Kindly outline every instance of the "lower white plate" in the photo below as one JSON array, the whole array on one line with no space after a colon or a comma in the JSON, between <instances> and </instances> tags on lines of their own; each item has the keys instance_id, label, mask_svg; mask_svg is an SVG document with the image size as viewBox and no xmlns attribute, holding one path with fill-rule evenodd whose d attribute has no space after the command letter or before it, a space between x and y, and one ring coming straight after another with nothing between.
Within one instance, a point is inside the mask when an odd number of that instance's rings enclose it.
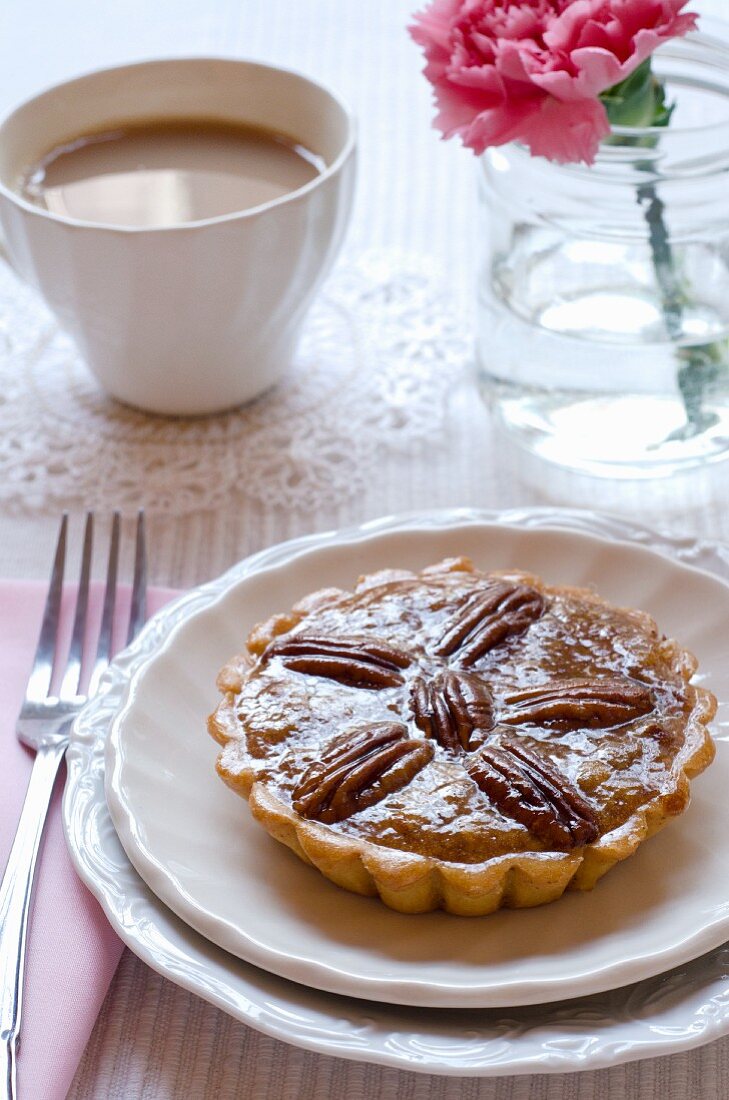
<instances>
[{"instance_id":1,"label":"lower white plate","mask_svg":"<svg viewBox=\"0 0 729 1100\"><path fill-rule=\"evenodd\" d=\"M487 1011L400 1009L320 993L261 972L225 953L173 916L136 875L118 843L103 798L104 735L134 671L195 608L214 600L222 581L187 595L159 616L113 670L109 691L82 714L69 755L69 779L64 806L69 844L78 869L101 902L119 934L150 965L268 1034L321 1052L431 1072L480 1075L594 1068L625 1060L683 1049L725 1034L729 1028L728 950L721 948L680 969L608 994L531 1008ZM650 545L651 533L614 521L577 513L532 511L501 514L441 513L367 525L364 534L431 526L435 530L461 523L503 522L531 528L561 527ZM702 566L723 577L729 575L725 552L719 546L655 539L659 548L673 557ZM335 542L335 536L322 536L269 550L236 568L234 576L280 563L311 547ZM725 741L725 727L720 714L719 738Z\"/></svg>"}]
</instances>

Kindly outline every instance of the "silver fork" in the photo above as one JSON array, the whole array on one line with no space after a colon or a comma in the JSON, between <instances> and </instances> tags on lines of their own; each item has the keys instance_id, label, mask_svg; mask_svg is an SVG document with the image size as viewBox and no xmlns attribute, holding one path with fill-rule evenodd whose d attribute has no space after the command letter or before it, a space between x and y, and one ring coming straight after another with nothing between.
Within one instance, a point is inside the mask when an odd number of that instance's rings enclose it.
<instances>
[{"instance_id":1,"label":"silver fork","mask_svg":"<svg viewBox=\"0 0 729 1100\"><path fill-rule=\"evenodd\" d=\"M95 654L89 653L86 638L88 601L93 539L93 514L86 517L81 569L71 642L63 671L59 638L68 520L64 514L60 527L52 574L36 653L16 731L20 741L37 752L19 823L0 889L0 1072L7 1098L16 1096L16 1060L20 1030L26 938L36 857L59 766L68 745L72 721L90 696L97 692L101 676L112 656L112 634L116 599L120 538L120 518L117 512L113 517L101 624ZM144 516L140 511L137 521L134 574L127 641L132 641L145 620L146 566ZM86 691L82 694L82 675L92 663ZM58 690L51 695L51 686L62 675Z\"/></svg>"}]
</instances>

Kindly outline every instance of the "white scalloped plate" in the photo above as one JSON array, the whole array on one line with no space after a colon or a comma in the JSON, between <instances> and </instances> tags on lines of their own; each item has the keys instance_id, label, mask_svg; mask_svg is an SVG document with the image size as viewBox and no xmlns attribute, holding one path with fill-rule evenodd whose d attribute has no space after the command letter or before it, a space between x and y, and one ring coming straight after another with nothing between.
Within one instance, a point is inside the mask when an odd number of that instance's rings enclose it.
<instances>
[{"instance_id":1,"label":"white scalloped plate","mask_svg":"<svg viewBox=\"0 0 729 1100\"><path fill-rule=\"evenodd\" d=\"M68 776L63 807L68 846L80 876L98 899L118 935L142 960L163 975L267 1035L319 1053L416 1071L458 1076L484 1076L585 1071L694 1048L729 1034L729 947L720 948L663 975L604 994L547 1005L503 1010L429 1010L401 1008L335 996L286 981L245 963L214 946L165 907L134 870L116 836L104 797L104 755L108 728L134 672L190 612L214 599L218 588L253 570L282 561L303 549L331 541L331 534L289 543L248 559L220 581L188 594L156 616L135 644L117 660L105 682L106 690L87 707L78 720L67 756ZM533 529L556 526L655 547L665 554L729 580L729 549L719 544L669 538L633 524L585 512L527 509L499 513L451 512L368 523L362 532L384 531L395 526L473 522L503 522ZM720 714L714 727L723 745L729 739L727 717Z\"/></svg>"},{"instance_id":2,"label":"white scalloped plate","mask_svg":"<svg viewBox=\"0 0 729 1100\"><path fill-rule=\"evenodd\" d=\"M729 763L722 745L716 763L695 784L690 810L603 879L593 893L570 893L550 906L470 920L437 913L413 917L394 913L379 903L338 889L272 839L252 820L245 802L222 785L214 771L215 746L205 733L205 717L216 702L215 672L241 645L249 626L327 583L348 587L358 574L391 565L419 567L461 551L483 568L518 567L541 574L549 583L592 584L613 603L643 607L699 656L702 679L723 699L729 700L729 588L722 581L641 547L565 530L470 522L405 524L335 536L291 551L282 561L244 565L206 590L137 666L111 729L107 757L107 802L120 839L132 863L159 898L192 927L222 948L275 974L325 991L397 1004L430 1007L488 1007L533 1004L594 993L653 976L718 946L729 936L729 848L715 839L729 835L729 803L724 797Z\"/></svg>"}]
</instances>

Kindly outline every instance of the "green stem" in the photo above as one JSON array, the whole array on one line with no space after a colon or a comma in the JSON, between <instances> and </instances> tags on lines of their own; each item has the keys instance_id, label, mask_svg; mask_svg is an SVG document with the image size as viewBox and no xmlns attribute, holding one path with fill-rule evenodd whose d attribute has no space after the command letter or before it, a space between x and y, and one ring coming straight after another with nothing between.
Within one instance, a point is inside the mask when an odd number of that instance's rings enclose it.
<instances>
[{"instance_id":1,"label":"green stem","mask_svg":"<svg viewBox=\"0 0 729 1100\"><path fill-rule=\"evenodd\" d=\"M637 201L643 210L648 229L652 262L660 294L663 315L668 338L677 345L676 353L679 364L677 381L685 409L686 423L669 435L668 440L688 439L705 430L717 421L717 416L704 411L706 391L719 375L723 361L722 349L714 342L701 347L682 347L686 296L678 276L665 218L665 208L653 181L637 187ZM665 127L669 125L674 106L666 103L664 84L653 74L649 57L624 81L610 89L601 96L612 124L625 127ZM645 135L626 140L628 144L656 147L657 137ZM648 161L638 164L639 169L648 173L652 169Z\"/></svg>"},{"instance_id":2,"label":"green stem","mask_svg":"<svg viewBox=\"0 0 729 1100\"><path fill-rule=\"evenodd\" d=\"M658 195L654 183L649 183L638 187L638 203L644 210L644 214L648 227L652 260L661 296L663 313L667 331L672 340L678 340L683 332L683 295L677 278L673 254L664 217L664 204ZM639 165L643 170L650 167L646 165Z\"/></svg>"},{"instance_id":3,"label":"green stem","mask_svg":"<svg viewBox=\"0 0 729 1100\"><path fill-rule=\"evenodd\" d=\"M652 261L661 297L662 310L668 336L673 342L678 342L683 334L684 295L676 271L676 267L664 216L664 205L652 182L638 187L638 202L643 208L648 229ZM703 407L706 388L717 376L719 368L710 346L706 348L676 348L679 365L677 382L682 398L687 422L669 435L668 440L688 439L705 430L717 421L716 415L706 413Z\"/></svg>"}]
</instances>

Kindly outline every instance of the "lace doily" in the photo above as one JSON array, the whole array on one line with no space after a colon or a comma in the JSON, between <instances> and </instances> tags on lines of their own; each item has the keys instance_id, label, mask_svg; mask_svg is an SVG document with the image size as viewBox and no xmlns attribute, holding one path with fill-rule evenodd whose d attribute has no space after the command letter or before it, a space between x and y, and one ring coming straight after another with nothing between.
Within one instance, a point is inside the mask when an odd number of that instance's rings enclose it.
<instances>
[{"instance_id":1,"label":"lace doily","mask_svg":"<svg viewBox=\"0 0 729 1100\"><path fill-rule=\"evenodd\" d=\"M5 268L0 273L0 501L7 509L33 511L75 507L183 513L217 507L237 495L264 501L270 506L304 510L330 505L364 488L385 452L408 452L443 440L448 393L462 373L469 349L462 330L421 259L370 255L349 266L340 266L311 312L294 364L279 387L250 405L225 415L195 420L176 420L144 415L120 405L102 394L65 336L36 297Z\"/></svg>"}]
</instances>

